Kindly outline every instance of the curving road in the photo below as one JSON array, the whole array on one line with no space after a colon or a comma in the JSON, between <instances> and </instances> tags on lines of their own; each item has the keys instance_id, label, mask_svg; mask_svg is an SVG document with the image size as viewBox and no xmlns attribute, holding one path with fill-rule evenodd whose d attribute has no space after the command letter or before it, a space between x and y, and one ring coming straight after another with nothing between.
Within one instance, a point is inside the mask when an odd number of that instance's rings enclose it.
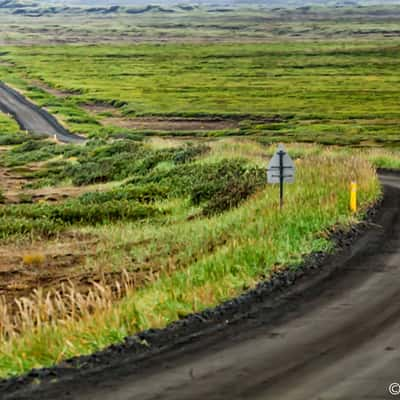
<instances>
[{"instance_id":1,"label":"curving road","mask_svg":"<svg viewBox=\"0 0 400 400\"><path fill-rule=\"evenodd\" d=\"M145 400L233 400L237 399L256 400L380 400L393 398L388 393L389 384L400 380L400 177L384 173L381 178L385 188L385 199L375 224L338 258L329 259L332 265L310 279L300 282L274 300L274 306L267 301L257 305L257 310L251 317L238 322L171 347L150 358L137 361L130 354L121 354L119 361L90 372L82 372L81 377L32 387L3 397L9 399Z\"/></svg>"},{"instance_id":2,"label":"curving road","mask_svg":"<svg viewBox=\"0 0 400 400\"><path fill-rule=\"evenodd\" d=\"M85 141L85 138L71 133L66 130L53 116L43 109L38 107L16 91L0 81L0 110L12 115L16 120L22 129L34 134L56 137L59 141L69 143L80 143Z\"/></svg>"}]
</instances>

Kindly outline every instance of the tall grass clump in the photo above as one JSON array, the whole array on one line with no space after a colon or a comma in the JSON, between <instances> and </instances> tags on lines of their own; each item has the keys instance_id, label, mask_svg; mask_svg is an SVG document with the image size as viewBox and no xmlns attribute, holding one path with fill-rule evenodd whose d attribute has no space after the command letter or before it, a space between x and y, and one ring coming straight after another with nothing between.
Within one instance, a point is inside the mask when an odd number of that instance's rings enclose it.
<instances>
[{"instance_id":1,"label":"tall grass clump","mask_svg":"<svg viewBox=\"0 0 400 400\"><path fill-rule=\"evenodd\" d=\"M122 299L125 296L132 290L134 283L127 271L122 271L119 280L112 283L91 281L86 293L82 294L73 282L62 283L60 289L53 289L45 293L42 288L35 289L32 295L15 300L14 307L11 309L4 297L0 297L0 338L8 340L16 336L20 332L38 329L42 324L52 325L60 321L73 320L75 321L83 316L92 314L95 309L98 312L109 309L112 305L113 301Z\"/></svg>"}]
</instances>

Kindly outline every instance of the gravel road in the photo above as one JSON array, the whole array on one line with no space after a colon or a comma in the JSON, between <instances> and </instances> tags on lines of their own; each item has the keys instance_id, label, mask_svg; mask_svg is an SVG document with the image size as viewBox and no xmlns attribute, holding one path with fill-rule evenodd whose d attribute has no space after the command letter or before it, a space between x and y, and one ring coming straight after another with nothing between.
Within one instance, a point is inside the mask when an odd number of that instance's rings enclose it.
<instances>
[{"instance_id":1,"label":"gravel road","mask_svg":"<svg viewBox=\"0 0 400 400\"><path fill-rule=\"evenodd\" d=\"M55 137L61 142L72 143L80 143L85 141L85 138L69 132L50 114L45 110L35 105L19 93L5 84L0 82L0 110L13 116L16 120L22 129L28 131L33 134Z\"/></svg>"}]
</instances>

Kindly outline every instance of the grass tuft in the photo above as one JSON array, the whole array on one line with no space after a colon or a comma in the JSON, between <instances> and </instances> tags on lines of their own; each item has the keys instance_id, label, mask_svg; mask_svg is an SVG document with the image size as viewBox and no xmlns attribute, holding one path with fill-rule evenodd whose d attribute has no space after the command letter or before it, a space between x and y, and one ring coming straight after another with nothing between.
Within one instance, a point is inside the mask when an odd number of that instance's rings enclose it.
<instances>
[{"instance_id":1,"label":"grass tuft","mask_svg":"<svg viewBox=\"0 0 400 400\"><path fill-rule=\"evenodd\" d=\"M23 264L27 266L33 266L37 267L43 265L46 259L46 257L44 254L40 253L28 253L30 254L25 254L22 259L23 260Z\"/></svg>"}]
</instances>

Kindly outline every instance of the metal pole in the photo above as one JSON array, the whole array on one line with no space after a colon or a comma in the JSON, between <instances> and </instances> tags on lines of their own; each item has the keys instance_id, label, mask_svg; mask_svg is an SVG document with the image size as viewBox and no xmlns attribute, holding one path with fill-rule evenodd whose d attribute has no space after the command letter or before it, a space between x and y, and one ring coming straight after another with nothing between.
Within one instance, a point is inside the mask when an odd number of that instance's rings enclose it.
<instances>
[{"instance_id":1,"label":"metal pole","mask_svg":"<svg viewBox=\"0 0 400 400\"><path fill-rule=\"evenodd\" d=\"M280 209L282 209L283 205L283 194L284 176L283 156L285 154L283 150L279 151L279 158L280 166L279 164L280 183Z\"/></svg>"}]
</instances>

